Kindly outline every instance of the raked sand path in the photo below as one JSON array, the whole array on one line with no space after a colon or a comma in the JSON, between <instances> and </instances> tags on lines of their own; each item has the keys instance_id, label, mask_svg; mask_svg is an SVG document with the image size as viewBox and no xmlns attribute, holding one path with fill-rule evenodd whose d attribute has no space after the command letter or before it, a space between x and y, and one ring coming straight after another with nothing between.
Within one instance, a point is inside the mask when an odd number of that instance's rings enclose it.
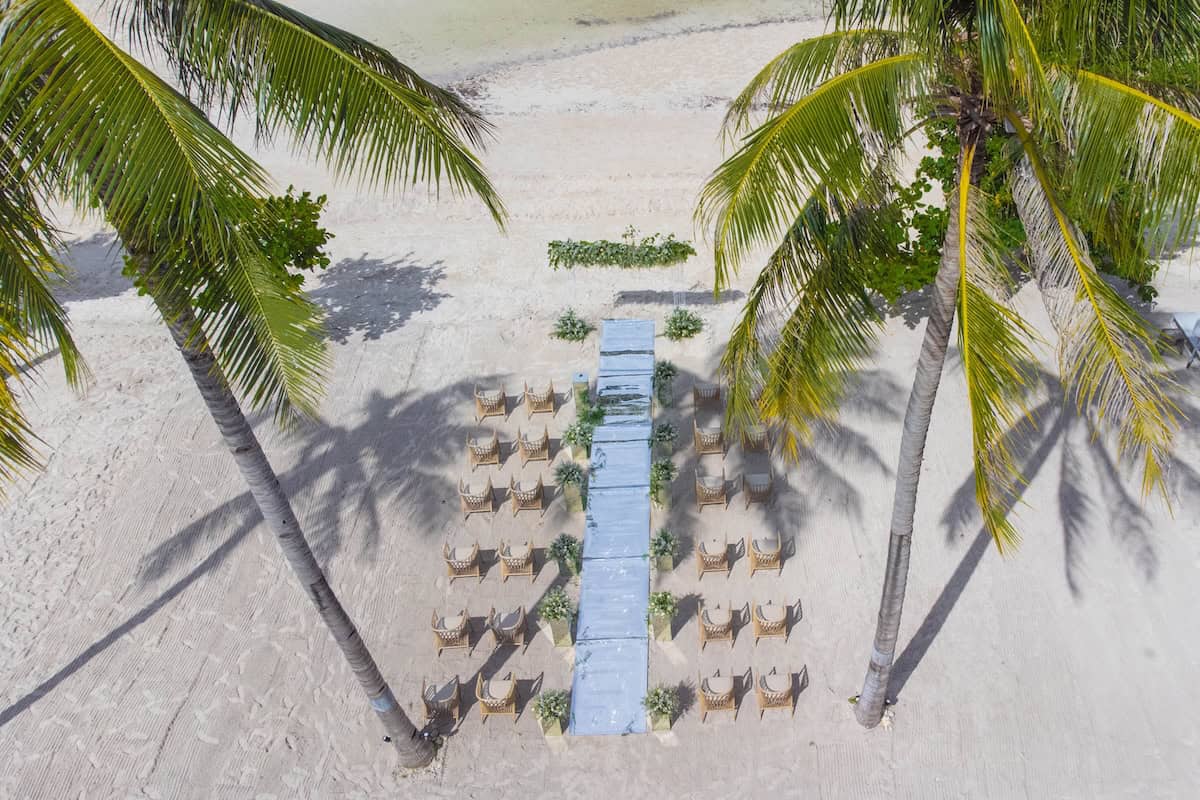
<instances>
[{"instance_id":1,"label":"raked sand path","mask_svg":"<svg viewBox=\"0 0 1200 800\"><path fill-rule=\"evenodd\" d=\"M626 225L691 237L695 194L719 156L718 128L727 100L769 57L820 23L787 23L687 33L499 68L467 83L499 131L485 159L512 214L508 235L498 234L474 203L384 198L343 186L281 151L260 154L279 183L328 193L333 263L312 292L329 310L335 368L321 422L287 437L260 419L257 428L320 558L406 708L418 716L420 680L458 674L467 686L467 715L435 772L399 778L357 687L263 527L161 324L121 276L110 238L87 223L71 223L79 282L64 293L96 380L82 397L69 392L51 364L26 400L49 461L46 470L13 488L0 522L0 797L608 797L1035 798L1191 798L1200 782L1196 676L1200 667L1200 442L1193 422L1181 431L1172 478L1174 512L1138 502L1136 480L1117 477L1112 458L1049 389L1024 456L1031 481L1018 510L1024 545L1003 559L988 544L972 506L967 411L958 365L948 364L927 452L902 640L899 701L889 727L860 730L845 701L859 689L877 607L899 424L921 332L892 317L876 358L835 429L794 466L776 465L785 482L773 507L694 510L688 478L696 458L683 446L674 509L651 523L671 525L684 540L778 529L794 547L781 576L749 576L741 558L729 578L696 579L691 553L651 587L676 592L688 610L672 643L650 643L650 683L695 684L698 671L784 668L802 677L795 715L759 715L749 694L736 721L712 717L702 727L694 701L669 734L544 741L530 708L516 722L480 721L471 690L476 672L514 671L522 689L569 687L572 656L539 634L526 651L492 650L490 641L436 658L428 628L430 609L467 607L478 630L490 607L532 606L559 577L552 563L530 581L445 582L441 543L531 538L540 550L560 531L582 534L582 515L568 515L557 497L545 515L461 520L456 495L473 384L550 376L564 389L572 372L595 367L595 337L580 346L547 338L553 316L570 304L587 317L663 317L678 292L697 307L707 328L689 344L655 343L682 371L671 419L690 429L690 380L709 377L751 275L742 275L733 296L712 304L709 249L679 269L552 273L544 263L549 238L617 236ZM698 600L738 604L774 598L797 610L789 640L698 647L694 607ZM1200 309L1200 277L1185 255L1162 280L1160 310ZM1180 403L1196 415L1200 368L1180 375ZM504 442L529 425L520 411L498 426ZM539 471L509 458L493 482ZM1028 290L1018 299L1046 332L1045 316ZM575 412L569 404L548 425L555 440ZM744 467L738 447L724 461L731 479Z\"/></svg>"}]
</instances>

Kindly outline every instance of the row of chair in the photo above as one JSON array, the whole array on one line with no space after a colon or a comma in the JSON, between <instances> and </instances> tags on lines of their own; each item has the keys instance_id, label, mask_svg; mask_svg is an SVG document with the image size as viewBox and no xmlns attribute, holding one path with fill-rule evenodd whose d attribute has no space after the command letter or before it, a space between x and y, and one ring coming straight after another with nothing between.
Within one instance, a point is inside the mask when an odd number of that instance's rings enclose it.
<instances>
[{"instance_id":1,"label":"row of chair","mask_svg":"<svg viewBox=\"0 0 1200 800\"><path fill-rule=\"evenodd\" d=\"M695 475L695 494L698 514L707 505L720 505L724 508L728 508L728 482L723 468L719 475L708 474L697 468ZM743 498L747 509L752 503L769 504L773 498L774 488L773 468L768 467L768 473L744 473L741 480Z\"/></svg>"},{"instance_id":2,"label":"row of chair","mask_svg":"<svg viewBox=\"0 0 1200 800\"><path fill-rule=\"evenodd\" d=\"M464 607L456 615L439 615L435 610L432 614L431 628L433 635L435 648L439 657L443 649L467 648L469 655L475 647L471 640L470 616ZM495 608L491 608L485 622L485 631L492 633L494 647L511 646L527 648L528 625L526 612L523 605L515 610L498 614Z\"/></svg>"},{"instance_id":3,"label":"row of chair","mask_svg":"<svg viewBox=\"0 0 1200 800\"><path fill-rule=\"evenodd\" d=\"M475 417L477 423L486 418L497 416L507 419L508 411L507 407L508 397L504 384L498 389L482 389L478 385L474 385ZM541 386L531 389L528 383L524 383L520 402L524 404L529 418L538 413L550 413L553 417L556 413L556 397L553 381L548 381L546 386Z\"/></svg>"},{"instance_id":4,"label":"row of chair","mask_svg":"<svg viewBox=\"0 0 1200 800\"><path fill-rule=\"evenodd\" d=\"M477 675L475 693L480 709L481 720L485 721L491 715L511 715L515 724L517 717L517 683L511 671L501 678L484 679L482 672ZM457 724L461 713L461 688L458 676L454 677L441 686L427 684L423 679L421 692L426 722L442 716L451 717Z\"/></svg>"},{"instance_id":5,"label":"row of chair","mask_svg":"<svg viewBox=\"0 0 1200 800\"><path fill-rule=\"evenodd\" d=\"M518 481L515 476L511 477L508 488L508 500L514 517L519 512L525 510L538 510L540 516L544 513L545 501L545 488L540 474L531 486L526 480ZM460 507L465 519L475 513L494 513L497 509L494 488L490 476L482 488L476 489L460 479L459 485Z\"/></svg>"},{"instance_id":6,"label":"row of chair","mask_svg":"<svg viewBox=\"0 0 1200 800\"><path fill-rule=\"evenodd\" d=\"M510 448L510 453L515 452L520 455L522 467L531 461L550 461L550 438L548 427L544 427L543 433L539 436L531 436L519 428L516 439ZM473 472L477 466L485 465L501 466L501 444L498 433L492 432L491 438L479 438L468 435L466 439L467 457Z\"/></svg>"},{"instance_id":7,"label":"row of chair","mask_svg":"<svg viewBox=\"0 0 1200 800\"><path fill-rule=\"evenodd\" d=\"M790 633L791 607L786 604L776 604L771 601L760 603L752 601L736 612L732 607L723 607L719 604L710 607L701 602L698 617L699 642L703 651L709 641L727 641L732 648L735 642L735 625L740 619L743 626L749 619L756 647L762 638L782 638L786 643Z\"/></svg>"},{"instance_id":8,"label":"row of chair","mask_svg":"<svg viewBox=\"0 0 1200 800\"><path fill-rule=\"evenodd\" d=\"M500 541L496 554L503 581L513 576L529 576L531 581L535 578L532 540L521 543ZM443 548L443 556L447 571L447 575L451 582L456 579L469 577L482 579L481 558L479 545L477 541L468 547L458 546L452 547L447 541Z\"/></svg>"},{"instance_id":9,"label":"row of chair","mask_svg":"<svg viewBox=\"0 0 1200 800\"><path fill-rule=\"evenodd\" d=\"M744 552L748 559L751 577L758 571L775 570L777 575L782 573L783 551L782 539L778 536L766 536L758 538L746 536ZM713 537L697 541L695 548L698 581L704 574L712 572L723 572L728 577L731 571L731 561L729 557L729 543L727 538L719 539Z\"/></svg>"},{"instance_id":10,"label":"row of chair","mask_svg":"<svg viewBox=\"0 0 1200 800\"><path fill-rule=\"evenodd\" d=\"M722 424L701 427L693 418L693 444L698 455L720 455L724 457L728 448ZM741 432L741 440L744 451L770 452L769 428L764 424L747 425Z\"/></svg>"},{"instance_id":11,"label":"row of chair","mask_svg":"<svg viewBox=\"0 0 1200 800\"><path fill-rule=\"evenodd\" d=\"M752 670L748 670L744 679L754 686L756 700L761 720L766 710L787 709L794 717L794 675L789 671L780 674L776 667L767 672L760 672L756 681ZM731 711L735 720L738 712L738 701L733 674L722 675L718 669L712 676L698 676L699 695L699 708L701 715L701 723L705 722L708 712Z\"/></svg>"}]
</instances>

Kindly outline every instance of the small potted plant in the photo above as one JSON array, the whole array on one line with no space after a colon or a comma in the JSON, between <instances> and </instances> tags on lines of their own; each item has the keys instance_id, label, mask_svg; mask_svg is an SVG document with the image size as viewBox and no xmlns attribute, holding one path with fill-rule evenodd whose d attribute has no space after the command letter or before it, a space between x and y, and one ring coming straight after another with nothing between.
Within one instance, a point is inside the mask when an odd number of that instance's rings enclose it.
<instances>
[{"instance_id":1,"label":"small potted plant","mask_svg":"<svg viewBox=\"0 0 1200 800\"><path fill-rule=\"evenodd\" d=\"M568 646L572 645L571 628L571 621L574 613L571 602L565 591L561 588L556 587L547 592L538 607L539 616L547 622L552 639L556 646Z\"/></svg>"},{"instance_id":2,"label":"small potted plant","mask_svg":"<svg viewBox=\"0 0 1200 800\"><path fill-rule=\"evenodd\" d=\"M578 539L566 533L562 533L554 539L549 548L549 555L557 561L561 572L574 576L580 574L582 566L581 556L582 552L582 544Z\"/></svg>"},{"instance_id":3,"label":"small potted plant","mask_svg":"<svg viewBox=\"0 0 1200 800\"><path fill-rule=\"evenodd\" d=\"M654 462L650 468L649 485L650 496L656 507L665 510L670 510L671 488L671 483L677 475L677 468L670 459L661 459Z\"/></svg>"},{"instance_id":4,"label":"small potted plant","mask_svg":"<svg viewBox=\"0 0 1200 800\"><path fill-rule=\"evenodd\" d=\"M648 622L656 640L663 641L670 641L672 637L673 620L678 608L677 600L670 592L662 591L649 594L649 601Z\"/></svg>"},{"instance_id":5,"label":"small potted plant","mask_svg":"<svg viewBox=\"0 0 1200 800\"><path fill-rule=\"evenodd\" d=\"M658 530L650 540L650 555L654 560L655 568L660 572L667 572L673 570L673 560L678 544L677 537L664 527Z\"/></svg>"},{"instance_id":6,"label":"small potted plant","mask_svg":"<svg viewBox=\"0 0 1200 800\"><path fill-rule=\"evenodd\" d=\"M700 316L693 312L683 308L675 308L667 317L664 332L668 339L675 341L693 337L703 329L703 322Z\"/></svg>"},{"instance_id":7,"label":"small potted plant","mask_svg":"<svg viewBox=\"0 0 1200 800\"><path fill-rule=\"evenodd\" d=\"M563 723L568 718L569 696L568 691L560 690L548 690L539 694L534 703L534 712L541 726L543 734L547 737L561 737L563 733Z\"/></svg>"},{"instance_id":8,"label":"small potted plant","mask_svg":"<svg viewBox=\"0 0 1200 800\"><path fill-rule=\"evenodd\" d=\"M665 360L656 362L652 378L652 383L655 399L660 407L666 407L671 405L673 400L673 381L678 374L678 370L672 362Z\"/></svg>"},{"instance_id":9,"label":"small potted plant","mask_svg":"<svg viewBox=\"0 0 1200 800\"><path fill-rule=\"evenodd\" d=\"M565 428L562 437L563 442L569 446L573 458L577 460L583 460L589 457L595 428L603 422L604 412L602 406L585 403L580 405L577 419Z\"/></svg>"},{"instance_id":10,"label":"small potted plant","mask_svg":"<svg viewBox=\"0 0 1200 800\"><path fill-rule=\"evenodd\" d=\"M555 468L555 479L562 492L567 510L571 512L581 512L584 508L583 490L584 474L582 465L574 461L563 461Z\"/></svg>"},{"instance_id":11,"label":"small potted plant","mask_svg":"<svg viewBox=\"0 0 1200 800\"><path fill-rule=\"evenodd\" d=\"M650 719L652 731L665 731L671 729L671 724L679 709L679 700L677 691L675 687L660 685L650 690L644 699L643 704L647 711Z\"/></svg>"},{"instance_id":12,"label":"small potted plant","mask_svg":"<svg viewBox=\"0 0 1200 800\"><path fill-rule=\"evenodd\" d=\"M552 333L552 337L567 341L582 342L595 327L577 315L573 309L568 308L557 319Z\"/></svg>"},{"instance_id":13,"label":"small potted plant","mask_svg":"<svg viewBox=\"0 0 1200 800\"><path fill-rule=\"evenodd\" d=\"M676 427L671 422L662 422L655 425L651 435L650 442L656 456L665 457L671 457L678 434Z\"/></svg>"}]
</instances>

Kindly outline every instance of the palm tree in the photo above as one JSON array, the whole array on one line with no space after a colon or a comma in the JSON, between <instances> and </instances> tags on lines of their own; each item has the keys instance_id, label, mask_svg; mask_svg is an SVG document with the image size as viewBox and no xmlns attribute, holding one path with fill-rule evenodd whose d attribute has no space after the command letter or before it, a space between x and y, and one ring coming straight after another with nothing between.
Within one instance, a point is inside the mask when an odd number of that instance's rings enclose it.
<instances>
[{"instance_id":1,"label":"palm tree","mask_svg":"<svg viewBox=\"0 0 1200 800\"><path fill-rule=\"evenodd\" d=\"M478 147L491 128L454 95L431 84L379 47L269 0L120 0L113 8L115 24L124 26L135 49L164 55L183 91L175 90L104 34L71 0L0 0L0 321L0 371L16 375L35 347L59 347L69 377L79 381L83 373L62 312L46 288L59 267L52 257L55 233L40 210L50 198L65 198L81 209L97 208L118 234L127 252L127 272L157 306L226 444L290 566L338 644L406 767L427 763L433 754L402 710L315 559L268 459L243 414L235 388L256 408L271 408L281 424L316 412L328 364L319 309L269 265L255 235L269 180L261 168L199 110L209 108L224 124L248 114L260 135L286 134L300 152L311 153L342 175L356 174L370 185L391 189L420 184L478 196L501 225L504 210L469 143ZM0 466L11 471L33 463L32 434L8 392L0 393Z\"/></svg>"},{"instance_id":2,"label":"palm tree","mask_svg":"<svg viewBox=\"0 0 1200 800\"><path fill-rule=\"evenodd\" d=\"M1092 251L1100 246L1119 265L1145 255L1147 242L1164 245L1166 229L1180 242L1195 232L1200 198L1200 79L1193 52L1200 32L1200 3L1108 0L838 0L832 4L830 33L797 43L768 63L731 105L724 127L739 147L713 174L701 194L696 219L713 228L718 292L753 248L776 247L751 290L722 362L731 384L730 421L734 426L760 414L802 439L834 414L849 375L868 358L881 325L868 292L866 265L894 250L896 161L912 135L934 122L951 121L959 144L955 187L945 196L948 223L903 428L878 624L856 716L868 728L881 720L900 624L924 446L954 319L971 413L976 498L985 524L1001 552L1019 541L1006 501L1022 479L1004 435L1027 421L1023 399L1034 382L1030 348L1034 333L1009 302L1013 290L1006 247L978 187L991 153L984 137L1005 136L1006 176L1027 241L1021 267L1035 278L1056 331L1060 376L1069 397L1114 435L1121 455L1141 462L1144 491L1165 490L1163 473L1178 415L1160 371L1154 331L1099 274Z\"/></svg>"}]
</instances>

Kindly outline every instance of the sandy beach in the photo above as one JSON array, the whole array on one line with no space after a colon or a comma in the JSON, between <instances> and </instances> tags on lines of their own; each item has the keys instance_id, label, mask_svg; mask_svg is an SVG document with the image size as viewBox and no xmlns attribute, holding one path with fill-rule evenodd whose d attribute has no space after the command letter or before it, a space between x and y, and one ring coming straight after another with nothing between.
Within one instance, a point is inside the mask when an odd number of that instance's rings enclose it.
<instances>
[{"instance_id":1,"label":"sandy beach","mask_svg":"<svg viewBox=\"0 0 1200 800\"><path fill-rule=\"evenodd\" d=\"M370 1L323 16L364 33L384 5L394 19L373 38L395 49L421 40L412 65L467 92L498 128L484 160L512 217L502 234L477 202L381 195L342 183L284 148L252 150L279 184L326 194L332 265L310 288L328 312L334 368L321 420L286 435L260 415L255 427L329 576L408 713L419 721L421 680L450 677L513 671L521 693L520 719L481 721L473 699L433 770L402 776L346 665L286 567L152 306L123 279L112 238L95 220L65 219L77 281L61 291L95 380L81 396L70 391L53 361L24 397L47 467L14 486L0 512L0 782L0 798L539 797L1102 798L1184 798L1200 787L1200 722L1192 713L1200 664L1200 437L1193 421L1180 428L1170 480L1173 506L1140 499L1139 481L1062 401L1050 348L1041 350L1049 381L1034 411L1038 431L1020 452L1029 483L1015 512L1024 543L1009 557L996 554L974 508L968 412L960 367L950 355L927 448L897 674L898 702L884 727L858 727L846 699L859 692L878 606L900 424L921 337L922 301L889 318L876 355L834 428L795 462L773 461L782 482L774 505L696 510L687 480L697 461L690 446L680 446L673 508L651 519L677 531L688 546L702 537L779 531L792 549L780 574L697 577L691 550L651 586L696 602L784 601L797 607L789 640L755 643L749 631L700 651L694 612L678 621L673 642L650 644L650 683L695 684L699 672L780 669L802 676L794 714L758 715L751 692L735 721L719 714L702 724L693 697L669 733L545 740L527 701L534 688L570 688L572 654L539 633L528 647L434 652L429 611L466 607L479 630L490 608L533 607L559 576L552 561L530 580L446 581L441 544L532 539L539 551L563 530L582 537L583 515L568 513L557 494L544 515L461 516L455 485L470 473L462 443L473 427L471 387L549 378L563 391L575 371L595 372L596 336L578 345L549 338L554 318L569 305L586 318L662 318L681 300L704 318L704 332L688 342L655 341L658 355L680 366L676 403L663 416L690 430L692 381L710 379L754 270L714 302L711 251L691 222L699 187L721 158L720 124L728 100L777 51L824 28L821 19L782 21L792 3L724 4L671 14L673 3L599 3L524 27L524 11L498 12L494 38L456 48L443 17L399 21L420 4ZM551 272L545 243L558 238L617 238L627 225L697 241L698 255L677 268ZM1160 272L1157 320L1175 310L1200 310L1200 274L1189 250ZM1197 419L1200 370L1172 357L1179 405ZM552 470L514 457L492 473L495 486ZM1048 340L1051 328L1034 292L1017 299ZM495 426L506 443L530 424L520 409ZM556 443L576 410L567 402L547 424ZM746 466L736 449L722 462L731 479Z\"/></svg>"}]
</instances>

